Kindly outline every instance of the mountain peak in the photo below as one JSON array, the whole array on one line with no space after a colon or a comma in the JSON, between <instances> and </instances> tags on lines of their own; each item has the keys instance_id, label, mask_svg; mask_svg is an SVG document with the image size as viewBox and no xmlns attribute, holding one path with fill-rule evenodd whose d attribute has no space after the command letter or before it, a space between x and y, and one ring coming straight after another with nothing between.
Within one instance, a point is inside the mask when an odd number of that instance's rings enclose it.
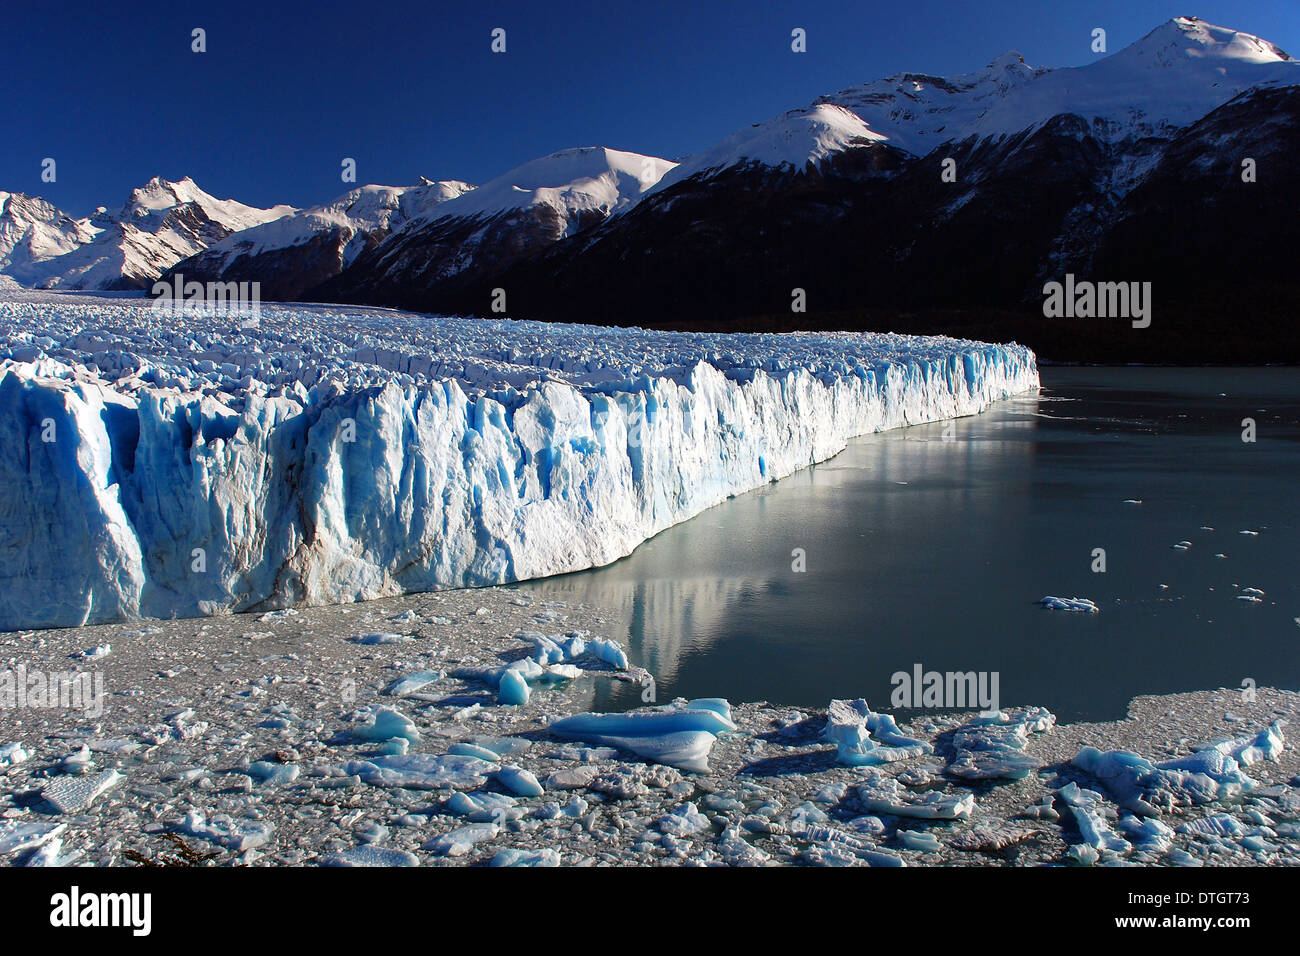
<instances>
[{"instance_id":1,"label":"mountain peak","mask_svg":"<svg viewBox=\"0 0 1300 956\"><path fill-rule=\"evenodd\" d=\"M1185 16L1170 19L1130 46L1119 52L1117 56L1131 55L1150 58L1165 67L1186 59L1202 59L1225 60L1258 64L1293 61L1292 57L1274 44L1255 35L1212 24L1197 17Z\"/></svg>"}]
</instances>

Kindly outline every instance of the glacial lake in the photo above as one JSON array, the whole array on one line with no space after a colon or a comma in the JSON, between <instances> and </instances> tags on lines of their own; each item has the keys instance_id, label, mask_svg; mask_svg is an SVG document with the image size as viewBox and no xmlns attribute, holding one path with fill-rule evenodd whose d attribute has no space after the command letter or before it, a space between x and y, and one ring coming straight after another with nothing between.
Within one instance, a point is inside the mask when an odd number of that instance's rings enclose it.
<instances>
[{"instance_id":1,"label":"glacial lake","mask_svg":"<svg viewBox=\"0 0 1300 956\"><path fill-rule=\"evenodd\" d=\"M643 544L634 554L608 567L518 585L536 597L597 604L621 616L609 631L655 679L658 702L684 696L824 707L830 699L865 697L877 709L888 709L896 671L997 672L1001 706L1044 705L1067 721L1118 719L1133 696L1255 684L1300 688L1300 373L1293 369L1046 368L1041 394L1006 400L979 416L865 436L827 462L725 502ZM640 689L601 682L594 708L616 711L642 705ZM1091 598L1099 613L1045 610L1036 602L1045 595ZM1244 418L1255 420L1256 442L1242 441ZM793 550L803 549L807 570L795 572ZM1257 602L1238 599L1246 587L1265 592ZM1105 551L1105 572L1095 572L1097 548Z\"/></svg>"}]
</instances>

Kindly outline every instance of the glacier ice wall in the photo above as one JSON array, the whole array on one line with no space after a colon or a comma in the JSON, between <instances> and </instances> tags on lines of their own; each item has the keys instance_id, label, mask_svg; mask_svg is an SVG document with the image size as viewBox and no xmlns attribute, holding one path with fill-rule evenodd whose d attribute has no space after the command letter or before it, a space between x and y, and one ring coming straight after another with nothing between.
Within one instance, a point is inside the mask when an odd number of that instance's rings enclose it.
<instances>
[{"instance_id":1,"label":"glacier ice wall","mask_svg":"<svg viewBox=\"0 0 1300 956\"><path fill-rule=\"evenodd\" d=\"M703 335L423 316L379 310L268 306L256 330L214 317L160 317L139 300L62 298L47 294L0 303L0 629L76 625L143 616L170 617L377 598L404 592L496 584L600 566L626 555L647 538L729 497L833 456L854 436L905 425L974 414L998 399L1039 387L1034 355L1025 347L895 335Z\"/></svg>"}]
</instances>

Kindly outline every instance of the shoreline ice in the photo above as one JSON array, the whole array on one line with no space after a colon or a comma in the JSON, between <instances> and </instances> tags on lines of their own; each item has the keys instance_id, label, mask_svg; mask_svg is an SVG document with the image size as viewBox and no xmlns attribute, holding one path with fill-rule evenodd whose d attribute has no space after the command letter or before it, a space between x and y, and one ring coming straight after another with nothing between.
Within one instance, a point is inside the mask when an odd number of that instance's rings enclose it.
<instances>
[{"instance_id":1,"label":"shoreline ice","mask_svg":"<svg viewBox=\"0 0 1300 956\"><path fill-rule=\"evenodd\" d=\"M40 865L52 858L109 866L169 859L179 838L203 865L825 865L1294 865L1300 858L1300 751L1283 735L1300 702L1296 692L1262 687L1246 700L1238 688L1136 698L1119 721L1057 724L1044 708L1015 707L991 717L969 712L878 713L862 699L809 707L696 698L604 715L592 714L608 681L637 682L638 669L611 664L602 654L612 622L603 608L539 599L526 590L490 589L401 596L373 603L309 608L263 623L270 632L253 637L246 615L161 623L147 635L129 623L0 635L0 663L20 657L39 669L56 666L89 639L116 647L103 661L107 708L92 724L76 709L32 709L0 744L0 865ZM553 656L567 644L571 679L552 683L539 675L526 705L499 705L494 680L503 665ZM394 626L410 641L359 646L348 638ZM399 699L386 692L403 676L420 679L419 691ZM889 749L888 760L842 759Z\"/></svg>"},{"instance_id":2,"label":"shoreline ice","mask_svg":"<svg viewBox=\"0 0 1300 956\"><path fill-rule=\"evenodd\" d=\"M216 317L162 315L140 300L26 293L0 300L0 440L23 453L0 458L0 630L351 602L404 593L507 583L601 566L625 556L650 537L727 499L836 455L853 437L906 425L969 415L1039 384L1034 354L1025 347L889 334L708 334L424 316L385 310L320 306L265 306L257 329Z\"/></svg>"}]
</instances>

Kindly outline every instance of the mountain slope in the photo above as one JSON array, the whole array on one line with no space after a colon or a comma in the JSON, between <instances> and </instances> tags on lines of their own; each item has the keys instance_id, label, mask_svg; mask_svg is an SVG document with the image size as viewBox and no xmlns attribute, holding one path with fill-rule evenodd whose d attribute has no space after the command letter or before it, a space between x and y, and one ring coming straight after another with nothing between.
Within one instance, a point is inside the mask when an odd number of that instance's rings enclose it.
<instances>
[{"instance_id":1,"label":"mountain slope","mask_svg":"<svg viewBox=\"0 0 1300 956\"><path fill-rule=\"evenodd\" d=\"M435 182L424 180L415 186L403 187L368 185L350 191L331 202L240 231L173 265L164 278L178 273L188 281L259 281L265 299L288 301L300 298L306 291L338 274L363 252L375 245L393 230L414 219L427 218L438 205L472 190L470 185L459 181Z\"/></svg>"},{"instance_id":2,"label":"mountain slope","mask_svg":"<svg viewBox=\"0 0 1300 956\"><path fill-rule=\"evenodd\" d=\"M567 237L574 236L629 207L675 165L666 160L597 146L560 151L527 163L459 197L438 206L430 215L412 220L360 256L336 278L312 289L312 297L324 301L361 301L396 306L423 301L426 292L435 287L470 284Z\"/></svg>"},{"instance_id":3,"label":"mountain slope","mask_svg":"<svg viewBox=\"0 0 1300 956\"><path fill-rule=\"evenodd\" d=\"M50 245L5 264L3 271L25 285L48 289L101 290L145 288L169 266L238 231L280 218L294 210L286 205L263 210L231 200L220 200L204 192L188 176L176 183L157 177L132 192L121 209L114 214L101 207L95 214L64 229L69 241Z\"/></svg>"}]
</instances>

